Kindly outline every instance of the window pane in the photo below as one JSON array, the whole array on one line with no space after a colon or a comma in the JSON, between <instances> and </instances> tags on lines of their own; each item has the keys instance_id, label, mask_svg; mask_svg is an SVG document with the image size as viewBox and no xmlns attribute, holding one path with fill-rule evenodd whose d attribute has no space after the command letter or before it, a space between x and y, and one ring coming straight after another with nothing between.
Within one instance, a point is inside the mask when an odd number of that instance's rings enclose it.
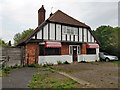
<instances>
[{"instance_id":1,"label":"window pane","mask_svg":"<svg viewBox=\"0 0 120 90\"><path fill-rule=\"evenodd\" d=\"M62 49L58 48L45 48L45 54L48 55L60 55L60 50Z\"/></svg>"},{"instance_id":2,"label":"window pane","mask_svg":"<svg viewBox=\"0 0 120 90\"><path fill-rule=\"evenodd\" d=\"M72 46L70 46L70 55L72 55Z\"/></svg>"},{"instance_id":3,"label":"window pane","mask_svg":"<svg viewBox=\"0 0 120 90\"><path fill-rule=\"evenodd\" d=\"M78 54L80 54L80 46L78 46Z\"/></svg>"},{"instance_id":4,"label":"window pane","mask_svg":"<svg viewBox=\"0 0 120 90\"><path fill-rule=\"evenodd\" d=\"M96 48L87 48L87 54L96 54Z\"/></svg>"},{"instance_id":5,"label":"window pane","mask_svg":"<svg viewBox=\"0 0 120 90\"><path fill-rule=\"evenodd\" d=\"M66 26L62 26L62 32L63 34L67 34L67 31Z\"/></svg>"}]
</instances>

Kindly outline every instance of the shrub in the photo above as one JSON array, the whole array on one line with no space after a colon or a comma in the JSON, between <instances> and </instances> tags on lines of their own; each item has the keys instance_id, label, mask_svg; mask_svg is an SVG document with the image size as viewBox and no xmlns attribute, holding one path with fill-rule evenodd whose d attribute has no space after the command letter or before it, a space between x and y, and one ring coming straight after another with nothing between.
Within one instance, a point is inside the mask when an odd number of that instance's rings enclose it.
<instances>
[{"instance_id":1,"label":"shrub","mask_svg":"<svg viewBox=\"0 0 120 90\"><path fill-rule=\"evenodd\" d=\"M71 64L69 62L65 61L64 64Z\"/></svg>"},{"instance_id":2,"label":"shrub","mask_svg":"<svg viewBox=\"0 0 120 90\"><path fill-rule=\"evenodd\" d=\"M58 65L63 64L61 61L57 61Z\"/></svg>"},{"instance_id":3,"label":"shrub","mask_svg":"<svg viewBox=\"0 0 120 90\"><path fill-rule=\"evenodd\" d=\"M47 63L42 66L44 67L53 66L53 64L51 63Z\"/></svg>"},{"instance_id":4,"label":"shrub","mask_svg":"<svg viewBox=\"0 0 120 90\"><path fill-rule=\"evenodd\" d=\"M6 73L10 71L11 69L11 67L5 67L4 69L3 67L3 72Z\"/></svg>"},{"instance_id":5,"label":"shrub","mask_svg":"<svg viewBox=\"0 0 120 90\"><path fill-rule=\"evenodd\" d=\"M83 61L78 62L81 63L87 63L89 62Z\"/></svg>"},{"instance_id":6,"label":"shrub","mask_svg":"<svg viewBox=\"0 0 120 90\"><path fill-rule=\"evenodd\" d=\"M30 64L29 63L28 67L36 67L36 64L34 63Z\"/></svg>"}]
</instances>

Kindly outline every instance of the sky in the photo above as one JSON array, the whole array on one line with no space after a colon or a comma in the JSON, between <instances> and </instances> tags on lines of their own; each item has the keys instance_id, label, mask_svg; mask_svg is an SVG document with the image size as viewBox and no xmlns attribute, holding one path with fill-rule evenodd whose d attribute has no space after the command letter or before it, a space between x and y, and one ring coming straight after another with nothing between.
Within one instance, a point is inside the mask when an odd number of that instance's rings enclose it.
<instances>
[{"instance_id":1,"label":"sky","mask_svg":"<svg viewBox=\"0 0 120 90\"><path fill-rule=\"evenodd\" d=\"M117 27L118 25L118 1L120 0L0 0L0 38L6 42L7 42L11 40L13 45L14 41L13 40L15 34L18 33L20 33L30 28L34 29L37 27L38 23L38 10L43 4L46 11L46 19L48 18L51 12L53 13L57 11L58 9L78 20L90 26L92 30L94 30L100 26L103 25L109 25L113 27Z\"/></svg>"}]
</instances>

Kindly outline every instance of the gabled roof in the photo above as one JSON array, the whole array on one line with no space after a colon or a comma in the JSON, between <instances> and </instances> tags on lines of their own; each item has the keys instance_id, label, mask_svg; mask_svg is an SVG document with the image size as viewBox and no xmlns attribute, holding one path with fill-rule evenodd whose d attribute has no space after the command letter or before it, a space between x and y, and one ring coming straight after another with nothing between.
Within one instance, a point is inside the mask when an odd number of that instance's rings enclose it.
<instances>
[{"instance_id":1,"label":"gabled roof","mask_svg":"<svg viewBox=\"0 0 120 90\"><path fill-rule=\"evenodd\" d=\"M73 25L80 26L84 27L89 28L89 26L77 20L66 14L60 10L59 10L55 12L52 16L48 18L48 22L49 21L60 23L68 24Z\"/></svg>"},{"instance_id":2,"label":"gabled roof","mask_svg":"<svg viewBox=\"0 0 120 90\"><path fill-rule=\"evenodd\" d=\"M59 10L57 11L52 15L45 21L36 28L33 32L20 42L17 46L24 44L24 43L29 41L33 35L34 36L40 29L41 28L48 22L48 21L53 22L66 24L71 25L83 27L90 28L89 26L75 19L70 16Z\"/></svg>"}]
</instances>

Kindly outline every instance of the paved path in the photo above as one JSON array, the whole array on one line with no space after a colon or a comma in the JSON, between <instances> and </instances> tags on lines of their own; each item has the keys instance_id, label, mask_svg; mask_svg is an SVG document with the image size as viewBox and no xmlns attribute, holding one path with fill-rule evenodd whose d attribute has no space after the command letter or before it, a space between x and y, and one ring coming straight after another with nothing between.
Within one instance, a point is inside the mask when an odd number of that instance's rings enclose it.
<instances>
[{"instance_id":1,"label":"paved path","mask_svg":"<svg viewBox=\"0 0 120 90\"><path fill-rule=\"evenodd\" d=\"M29 83L32 79L34 73L36 72L37 68L33 68L25 67L24 68L18 69L13 70L10 74L11 75L7 77L3 77L2 80L2 88L28 88L28 85Z\"/></svg>"}]
</instances>

